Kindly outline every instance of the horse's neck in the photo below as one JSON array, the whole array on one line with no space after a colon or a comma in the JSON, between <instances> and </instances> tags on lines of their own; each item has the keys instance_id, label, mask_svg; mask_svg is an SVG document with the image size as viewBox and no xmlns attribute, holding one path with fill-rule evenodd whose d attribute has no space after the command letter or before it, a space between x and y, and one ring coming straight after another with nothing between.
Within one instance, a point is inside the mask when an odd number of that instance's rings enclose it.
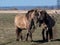
<instances>
[{"instance_id":1,"label":"horse's neck","mask_svg":"<svg viewBox=\"0 0 60 45\"><path fill-rule=\"evenodd\" d=\"M27 20L31 21L34 17L34 12L30 13L27 15Z\"/></svg>"}]
</instances>

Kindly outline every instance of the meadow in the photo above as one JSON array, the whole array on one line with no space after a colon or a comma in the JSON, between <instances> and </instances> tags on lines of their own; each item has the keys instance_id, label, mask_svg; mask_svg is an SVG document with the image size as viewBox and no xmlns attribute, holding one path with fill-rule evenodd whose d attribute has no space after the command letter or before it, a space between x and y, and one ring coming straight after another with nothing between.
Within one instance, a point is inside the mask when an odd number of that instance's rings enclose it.
<instances>
[{"instance_id":1,"label":"meadow","mask_svg":"<svg viewBox=\"0 0 60 45\"><path fill-rule=\"evenodd\" d=\"M0 45L60 45L60 15L58 13L56 17L55 15L56 21L55 19L56 23L54 29L54 40L50 42L42 42L42 37L41 30L42 32L41 28L39 28L35 29L34 33L33 34L33 39L34 41L32 42L28 41L29 42L23 41L21 41L17 42L16 40L16 36L14 22L14 18L17 13L0 13ZM24 31L23 32L24 37L26 35L26 31L28 31L26 30ZM51 14L54 15L56 14Z\"/></svg>"}]
</instances>

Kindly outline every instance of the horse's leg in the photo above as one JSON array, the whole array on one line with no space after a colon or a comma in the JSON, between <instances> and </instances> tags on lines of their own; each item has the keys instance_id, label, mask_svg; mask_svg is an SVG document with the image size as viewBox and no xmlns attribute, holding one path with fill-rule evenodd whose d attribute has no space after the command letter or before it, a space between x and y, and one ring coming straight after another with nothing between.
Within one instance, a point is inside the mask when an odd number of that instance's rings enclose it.
<instances>
[{"instance_id":1,"label":"horse's leg","mask_svg":"<svg viewBox=\"0 0 60 45\"><path fill-rule=\"evenodd\" d=\"M50 40L53 39L53 32L51 27L49 30L49 34Z\"/></svg>"},{"instance_id":2,"label":"horse's leg","mask_svg":"<svg viewBox=\"0 0 60 45\"><path fill-rule=\"evenodd\" d=\"M46 41L48 41L48 30L46 30Z\"/></svg>"},{"instance_id":3,"label":"horse's leg","mask_svg":"<svg viewBox=\"0 0 60 45\"><path fill-rule=\"evenodd\" d=\"M27 34L26 41L28 41L29 31Z\"/></svg>"},{"instance_id":4,"label":"horse's leg","mask_svg":"<svg viewBox=\"0 0 60 45\"><path fill-rule=\"evenodd\" d=\"M22 30L19 28L16 29L17 39L15 40L19 41L19 36L20 38L21 32Z\"/></svg>"},{"instance_id":5,"label":"horse's leg","mask_svg":"<svg viewBox=\"0 0 60 45\"><path fill-rule=\"evenodd\" d=\"M30 35L31 42L32 40L32 33L30 29L29 35L30 33L29 37Z\"/></svg>"},{"instance_id":6,"label":"horse's leg","mask_svg":"<svg viewBox=\"0 0 60 45\"><path fill-rule=\"evenodd\" d=\"M22 29L20 29L20 36L21 40L23 40L22 31Z\"/></svg>"},{"instance_id":7,"label":"horse's leg","mask_svg":"<svg viewBox=\"0 0 60 45\"><path fill-rule=\"evenodd\" d=\"M44 35L45 29L43 29L42 32L43 41L45 41L45 33Z\"/></svg>"},{"instance_id":8,"label":"horse's leg","mask_svg":"<svg viewBox=\"0 0 60 45\"><path fill-rule=\"evenodd\" d=\"M17 27L16 32L17 37L16 41L19 41L19 34L20 32L18 28Z\"/></svg>"},{"instance_id":9,"label":"horse's leg","mask_svg":"<svg viewBox=\"0 0 60 45\"><path fill-rule=\"evenodd\" d=\"M28 36L30 36L32 42L32 35L31 28L29 28L26 39L27 42L28 40Z\"/></svg>"},{"instance_id":10,"label":"horse's leg","mask_svg":"<svg viewBox=\"0 0 60 45\"><path fill-rule=\"evenodd\" d=\"M26 39L27 42L28 40L28 36L30 36L32 42L32 32L30 31L28 31Z\"/></svg>"},{"instance_id":11,"label":"horse's leg","mask_svg":"<svg viewBox=\"0 0 60 45\"><path fill-rule=\"evenodd\" d=\"M48 31L46 31L46 40L49 41L52 39L53 39L53 35L52 28L48 28Z\"/></svg>"}]
</instances>

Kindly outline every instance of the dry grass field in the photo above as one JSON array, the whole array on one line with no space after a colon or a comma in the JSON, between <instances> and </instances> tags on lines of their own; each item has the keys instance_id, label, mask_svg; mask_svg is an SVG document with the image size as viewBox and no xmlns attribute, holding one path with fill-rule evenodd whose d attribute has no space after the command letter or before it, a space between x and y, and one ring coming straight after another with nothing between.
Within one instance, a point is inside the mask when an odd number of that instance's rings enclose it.
<instances>
[{"instance_id":1,"label":"dry grass field","mask_svg":"<svg viewBox=\"0 0 60 45\"><path fill-rule=\"evenodd\" d=\"M16 40L16 36L14 24L14 18L16 14L17 13L0 13L0 45L60 45L60 15L59 15L55 17L56 19L56 25L55 25L54 38L56 39L51 42L42 42L42 39L41 30L42 32L41 28L37 28L33 34L33 39L34 41L33 42L27 41L29 42L23 41L21 41L17 42ZM25 36L26 35L26 31L23 31L23 35ZM56 15L54 14L53 14L51 15ZM23 15L23 14L22 13L22 15Z\"/></svg>"}]
</instances>

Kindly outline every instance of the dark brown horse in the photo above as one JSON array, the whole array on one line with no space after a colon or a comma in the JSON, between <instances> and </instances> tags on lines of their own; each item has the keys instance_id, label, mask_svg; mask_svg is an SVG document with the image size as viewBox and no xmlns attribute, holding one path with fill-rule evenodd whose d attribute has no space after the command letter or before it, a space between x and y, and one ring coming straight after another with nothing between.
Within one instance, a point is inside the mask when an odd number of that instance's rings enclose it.
<instances>
[{"instance_id":1,"label":"dark brown horse","mask_svg":"<svg viewBox=\"0 0 60 45\"><path fill-rule=\"evenodd\" d=\"M44 41L48 41L49 38L50 40L53 39L53 31L52 31L52 28L54 27L55 24L55 20L45 10L40 11L40 16L39 16L39 19L38 22L39 22L39 26L41 26L41 24L44 24L45 25L42 32L42 36ZM45 34L45 31L46 31L46 34ZM46 35L46 36L45 36Z\"/></svg>"},{"instance_id":2,"label":"dark brown horse","mask_svg":"<svg viewBox=\"0 0 60 45\"><path fill-rule=\"evenodd\" d=\"M22 40L23 40L22 31L23 30L27 30L28 31L26 39L27 42L28 38L28 35L31 39L32 42L32 28L34 31L36 23L38 19L39 13L38 14L37 10L31 9L33 10L29 10L26 14L27 15L20 15L20 14L15 16L15 20L14 21L16 29L17 39L15 40L19 41L19 36L21 39Z\"/></svg>"}]
</instances>

